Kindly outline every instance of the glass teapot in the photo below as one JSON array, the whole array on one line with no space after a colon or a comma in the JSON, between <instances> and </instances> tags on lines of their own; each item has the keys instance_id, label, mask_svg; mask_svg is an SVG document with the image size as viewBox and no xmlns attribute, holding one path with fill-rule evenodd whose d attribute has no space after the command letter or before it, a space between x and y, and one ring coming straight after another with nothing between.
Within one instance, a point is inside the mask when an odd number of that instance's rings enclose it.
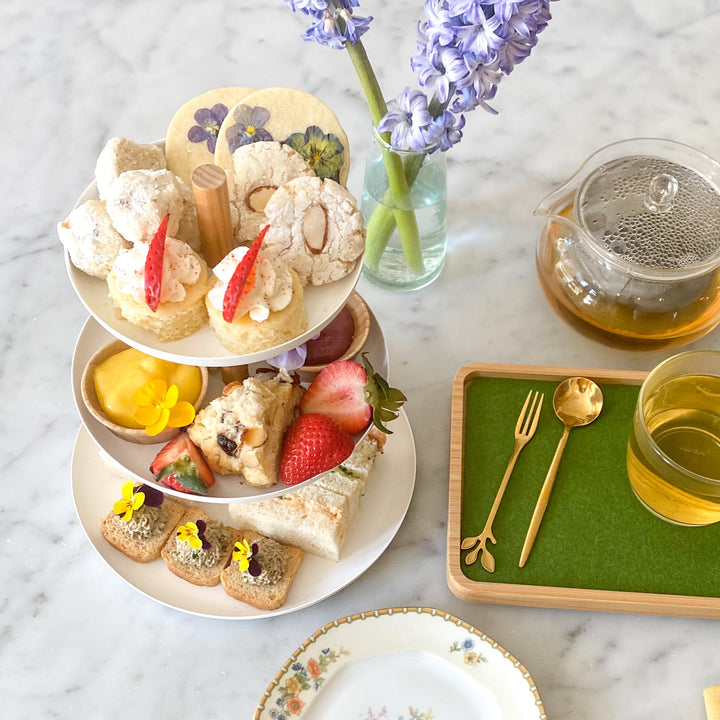
<instances>
[{"instance_id":1,"label":"glass teapot","mask_svg":"<svg viewBox=\"0 0 720 720\"><path fill-rule=\"evenodd\" d=\"M542 201L534 212L547 218L537 246L537 270L542 289L556 312L576 329L607 344L634 349L653 349L687 343L699 338L720 323L720 163L684 144L658 139L631 139L609 145L592 154L571 178Z\"/></svg>"}]
</instances>

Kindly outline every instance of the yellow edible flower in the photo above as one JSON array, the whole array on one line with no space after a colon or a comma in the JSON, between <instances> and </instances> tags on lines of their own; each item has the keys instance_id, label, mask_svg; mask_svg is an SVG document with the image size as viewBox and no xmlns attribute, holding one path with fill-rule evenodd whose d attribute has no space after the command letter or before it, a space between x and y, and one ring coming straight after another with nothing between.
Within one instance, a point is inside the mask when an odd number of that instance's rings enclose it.
<instances>
[{"instance_id":1,"label":"yellow edible flower","mask_svg":"<svg viewBox=\"0 0 720 720\"><path fill-rule=\"evenodd\" d=\"M136 406L133 417L140 425L145 426L147 435L155 436L167 427L177 428L188 425L194 420L195 410L192 404L186 401L178 401L179 393L178 386L172 383L169 387L165 379L155 378L138 389L133 396L133 401Z\"/></svg>"},{"instance_id":2,"label":"yellow edible flower","mask_svg":"<svg viewBox=\"0 0 720 720\"><path fill-rule=\"evenodd\" d=\"M244 571L248 570L253 552L247 540L243 538L243 540L235 543L235 548L233 552L233 560L239 563L240 570Z\"/></svg>"},{"instance_id":3,"label":"yellow edible flower","mask_svg":"<svg viewBox=\"0 0 720 720\"><path fill-rule=\"evenodd\" d=\"M183 525L179 526L177 533L177 539L183 542L187 542L192 549L200 549L202 546L202 542L199 529L196 523L190 521Z\"/></svg>"},{"instance_id":4,"label":"yellow edible flower","mask_svg":"<svg viewBox=\"0 0 720 720\"><path fill-rule=\"evenodd\" d=\"M134 485L133 481L128 481L122 485L122 492L123 498L115 502L113 506L113 510L120 518L123 522L129 522L132 518L133 512L141 507L145 500L145 493L141 491L134 493Z\"/></svg>"}]
</instances>

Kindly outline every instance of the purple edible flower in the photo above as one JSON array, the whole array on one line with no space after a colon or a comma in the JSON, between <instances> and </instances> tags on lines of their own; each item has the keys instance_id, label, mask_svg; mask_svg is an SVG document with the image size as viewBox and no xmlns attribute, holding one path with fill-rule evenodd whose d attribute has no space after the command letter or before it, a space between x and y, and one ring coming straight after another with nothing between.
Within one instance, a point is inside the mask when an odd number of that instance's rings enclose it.
<instances>
[{"instance_id":1,"label":"purple edible flower","mask_svg":"<svg viewBox=\"0 0 720 720\"><path fill-rule=\"evenodd\" d=\"M158 489L143 483L136 490L136 492L143 492L145 497L143 505L150 507L159 507L163 504L164 498L164 494Z\"/></svg>"},{"instance_id":2,"label":"purple edible flower","mask_svg":"<svg viewBox=\"0 0 720 720\"><path fill-rule=\"evenodd\" d=\"M210 153L214 153L215 151L218 134L223 121L227 115L228 109L224 104L219 103L210 108L201 108L196 111L194 115L194 120L198 124L193 126L188 130L187 137L190 142L197 143L207 141L207 148Z\"/></svg>"},{"instance_id":3,"label":"purple edible flower","mask_svg":"<svg viewBox=\"0 0 720 720\"><path fill-rule=\"evenodd\" d=\"M279 369L283 368L289 371L296 370L304 365L307 357L307 349L305 343L286 352L265 361L271 366Z\"/></svg>"},{"instance_id":4,"label":"purple edible flower","mask_svg":"<svg viewBox=\"0 0 720 720\"><path fill-rule=\"evenodd\" d=\"M211 543L207 540L204 534L207 528L207 525L205 521L199 518L196 523L198 530L198 537L201 541L203 550L207 550L212 547Z\"/></svg>"},{"instance_id":5,"label":"purple edible flower","mask_svg":"<svg viewBox=\"0 0 720 720\"><path fill-rule=\"evenodd\" d=\"M246 145L260 141L273 141L271 134L263 127L270 117L269 110L260 106L252 107L241 105L234 111L233 118L236 122L227 129L226 137L231 154L240 147Z\"/></svg>"}]
</instances>

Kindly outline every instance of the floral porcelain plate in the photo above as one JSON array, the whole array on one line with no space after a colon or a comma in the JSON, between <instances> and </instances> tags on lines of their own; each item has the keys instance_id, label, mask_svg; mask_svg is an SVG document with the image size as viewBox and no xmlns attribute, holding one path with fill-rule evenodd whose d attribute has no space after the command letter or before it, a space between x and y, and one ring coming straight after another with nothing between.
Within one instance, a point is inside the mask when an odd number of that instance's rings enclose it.
<instances>
[{"instance_id":1,"label":"floral porcelain plate","mask_svg":"<svg viewBox=\"0 0 720 720\"><path fill-rule=\"evenodd\" d=\"M96 351L114 339L109 333L90 317L84 325L78 337L73 358L72 377L75 403L79 414L88 432L99 447L109 455L132 476L139 481L155 484L148 468L163 445L155 443L146 445L138 444L118 436L91 414L82 398L82 373L88 361ZM211 489L209 495L196 498L197 502L208 503L221 503L249 501L271 497L286 493L296 486L289 487L280 483L264 488L259 488L244 484L239 475L222 475L215 473L216 482ZM370 311L370 331L363 349L375 369L387 378L388 374L388 361L386 345L380 328ZM221 394L224 385L220 370L213 367L210 371L205 404ZM178 491L161 487L164 493L187 499L187 495Z\"/></svg>"},{"instance_id":2,"label":"floral porcelain plate","mask_svg":"<svg viewBox=\"0 0 720 720\"><path fill-rule=\"evenodd\" d=\"M341 717L362 720L472 720L546 720L547 716L538 690L531 676L521 663L495 641L467 623L445 612L430 608L393 608L358 614L338 619L315 632L285 663L265 692L255 712L254 720L336 720Z\"/></svg>"},{"instance_id":3,"label":"floral porcelain plate","mask_svg":"<svg viewBox=\"0 0 720 720\"><path fill-rule=\"evenodd\" d=\"M65 250L65 264L70 281L77 295L90 314L113 335L140 350L160 358L181 363L218 367L252 363L281 354L317 335L341 310L357 283L362 269L362 258L358 259L352 272L344 278L322 286L305 286L304 299L308 322L307 330L292 340L264 351L242 356L233 354L221 345L212 329L207 325L188 337L172 342L159 342L153 333L130 323L116 313L109 295L106 280L91 276L77 269L71 262L69 255ZM76 205L98 197L94 181L81 195Z\"/></svg>"},{"instance_id":4,"label":"floral porcelain plate","mask_svg":"<svg viewBox=\"0 0 720 720\"><path fill-rule=\"evenodd\" d=\"M184 581L170 572L161 558L148 564L134 562L106 542L100 531L100 520L121 496L121 487L127 478L110 459L103 458L87 431L81 427L76 440L72 463L72 492L78 518L91 544L109 567L132 587L153 600L172 608L192 614L222 619L249 619L289 613L314 604L337 592L355 580L379 558L394 537L404 518L413 493L415 478L415 450L412 432L405 413L401 411L400 416L393 424L393 434L389 436L382 455L377 458L358 514L349 531L338 563L306 554L283 607L273 611L263 611L233 599L220 587L199 587ZM226 505L213 504L202 506L206 512L227 523L231 522Z\"/></svg>"}]
</instances>

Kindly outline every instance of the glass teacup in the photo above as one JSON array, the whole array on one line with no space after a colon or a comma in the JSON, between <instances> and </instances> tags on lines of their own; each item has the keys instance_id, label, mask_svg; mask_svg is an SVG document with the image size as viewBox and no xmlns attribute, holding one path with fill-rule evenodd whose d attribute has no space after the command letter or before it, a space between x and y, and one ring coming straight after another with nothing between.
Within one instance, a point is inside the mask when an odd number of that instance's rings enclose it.
<instances>
[{"instance_id":1,"label":"glass teacup","mask_svg":"<svg viewBox=\"0 0 720 720\"><path fill-rule=\"evenodd\" d=\"M641 388L634 415L627 455L627 470L634 493L649 510L661 518L680 525L701 526L720 521L720 351L690 351L673 356L658 365L646 378Z\"/></svg>"}]
</instances>

